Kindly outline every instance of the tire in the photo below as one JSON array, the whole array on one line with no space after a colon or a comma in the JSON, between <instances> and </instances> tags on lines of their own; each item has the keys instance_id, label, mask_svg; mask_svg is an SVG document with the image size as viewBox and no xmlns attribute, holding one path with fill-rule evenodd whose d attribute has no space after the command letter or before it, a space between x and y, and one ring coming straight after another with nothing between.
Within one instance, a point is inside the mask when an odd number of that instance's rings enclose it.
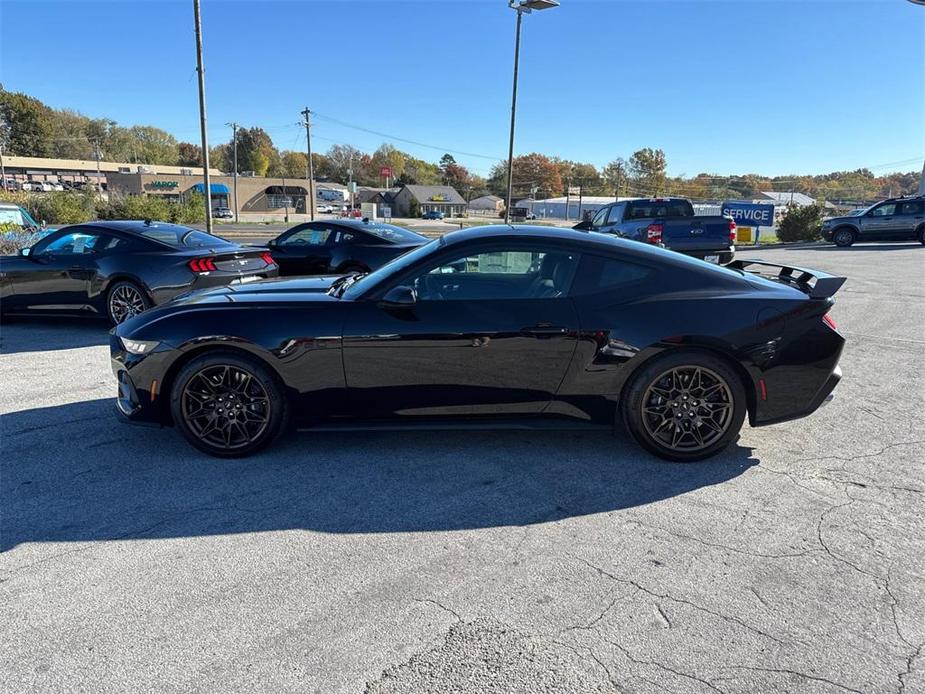
<instances>
[{"instance_id":1,"label":"tire","mask_svg":"<svg viewBox=\"0 0 925 694\"><path fill-rule=\"evenodd\" d=\"M342 274L359 273L364 273L370 270L366 267L357 263L347 263L338 268L337 272Z\"/></svg>"},{"instance_id":2,"label":"tire","mask_svg":"<svg viewBox=\"0 0 925 694\"><path fill-rule=\"evenodd\" d=\"M836 229L833 233L832 239L835 245L839 247L850 247L856 240L856 234L853 230L846 228L842 228L840 229Z\"/></svg>"},{"instance_id":3,"label":"tire","mask_svg":"<svg viewBox=\"0 0 925 694\"><path fill-rule=\"evenodd\" d=\"M746 393L740 377L726 361L709 353L695 350L678 350L655 358L634 375L624 391L621 406L624 424L631 435L646 450L666 460L677 462L692 462L707 458L721 451L737 438L746 414Z\"/></svg>"},{"instance_id":4,"label":"tire","mask_svg":"<svg viewBox=\"0 0 925 694\"><path fill-rule=\"evenodd\" d=\"M917 230L916 235L916 239L925 247L925 225L921 225Z\"/></svg>"},{"instance_id":5,"label":"tire","mask_svg":"<svg viewBox=\"0 0 925 694\"><path fill-rule=\"evenodd\" d=\"M228 352L218 352L197 357L183 367L174 382L170 398L171 413L175 425L192 446L212 456L223 458L235 458L248 456L270 445L287 428L289 408L282 386L271 370L255 358Z\"/></svg>"},{"instance_id":6,"label":"tire","mask_svg":"<svg viewBox=\"0 0 925 694\"><path fill-rule=\"evenodd\" d=\"M134 283L129 281L120 281L113 284L107 293L106 304L107 315L112 325L117 325L151 307L152 303L144 290Z\"/></svg>"}]
</instances>

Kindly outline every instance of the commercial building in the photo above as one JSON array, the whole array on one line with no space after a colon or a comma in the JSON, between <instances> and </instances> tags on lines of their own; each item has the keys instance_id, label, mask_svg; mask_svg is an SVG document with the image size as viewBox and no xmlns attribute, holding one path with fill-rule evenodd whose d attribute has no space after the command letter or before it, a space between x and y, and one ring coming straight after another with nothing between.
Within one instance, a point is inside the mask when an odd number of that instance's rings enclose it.
<instances>
[{"instance_id":1,"label":"commercial building","mask_svg":"<svg viewBox=\"0 0 925 694\"><path fill-rule=\"evenodd\" d=\"M435 210L442 212L448 217L464 215L467 205L465 200L452 186L432 185L409 185L403 186L394 196L392 202L392 215L396 217L411 217L412 200L417 202L420 214Z\"/></svg>"},{"instance_id":2,"label":"commercial building","mask_svg":"<svg viewBox=\"0 0 925 694\"><path fill-rule=\"evenodd\" d=\"M291 212L295 214L306 214L310 211L306 202L314 198L309 189L309 182L304 179L287 179L243 176L239 175L237 181L238 210L240 214ZM189 175L137 173L112 173L107 175L109 194L150 195L176 200L192 192L204 192L203 176ZM234 176L222 175L211 176L211 195L213 208L223 206L234 209Z\"/></svg>"},{"instance_id":3,"label":"commercial building","mask_svg":"<svg viewBox=\"0 0 925 694\"><path fill-rule=\"evenodd\" d=\"M202 173L201 167L197 168L162 165L151 165L123 162L26 157L3 155L2 160L3 167L7 180L20 185L28 181L38 182L84 184L89 183L106 184L108 175L119 173L135 173L175 175ZM217 169L210 169L210 175L221 175Z\"/></svg>"},{"instance_id":4,"label":"commercial building","mask_svg":"<svg viewBox=\"0 0 925 694\"><path fill-rule=\"evenodd\" d=\"M491 215L496 216L502 213L504 206L504 199L495 195L485 195L472 199L467 205L469 212L477 214Z\"/></svg>"},{"instance_id":5,"label":"commercial building","mask_svg":"<svg viewBox=\"0 0 925 694\"><path fill-rule=\"evenodd\" d=\"M576 196L561 196L541 200L525 199L515 202L513 207L525 209L528 215L540 219L547 218L579 220L592 215L601 207L619 200L624 200L633 198L616 198L612 196L584 196L580 199Z\"/></svg>"}]
</instances>

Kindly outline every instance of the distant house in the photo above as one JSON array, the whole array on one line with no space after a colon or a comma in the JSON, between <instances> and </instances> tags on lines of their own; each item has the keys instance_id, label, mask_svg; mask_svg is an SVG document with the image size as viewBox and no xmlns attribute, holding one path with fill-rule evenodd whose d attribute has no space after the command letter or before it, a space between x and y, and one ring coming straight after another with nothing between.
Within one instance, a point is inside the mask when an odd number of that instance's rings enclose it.
<instances>
[{"instance_id":1,"label":"distant house","mask_svg":"<svg viewBox=\"0 0 925 694\"><path fill-rule=\"evenodd\" d=\"M394 198L399 189L394 188L359 187L355 196L355 204L372 203L379 205L391 205Z\"/></svg>"},{"instance_id":2,"label":"distant house","mask_svg":"<svg viewBox=\"0 0 925 694\"><path fill-rule=\"evenodd\" d=\"M404 185L393 198L393 216L400 217L409 217L412 200L417 201L421 214L434 210L441 211L447 216L453 216L462 215L466 209L466 201L455 189L449 186L435 185Z\"/></svg>"},{"instance_id":3,"label":"distant house","mask_svg":"<svg viewBox=\"0 0 925 694\"><path fill-rule=\"evenodd\" d=\"M492 195L484 195L471 200L468 204L468 209L473 212L481 213L488 212L500 214L504 207L504 199L498 196Z\"/></svg>"}]
</instances>

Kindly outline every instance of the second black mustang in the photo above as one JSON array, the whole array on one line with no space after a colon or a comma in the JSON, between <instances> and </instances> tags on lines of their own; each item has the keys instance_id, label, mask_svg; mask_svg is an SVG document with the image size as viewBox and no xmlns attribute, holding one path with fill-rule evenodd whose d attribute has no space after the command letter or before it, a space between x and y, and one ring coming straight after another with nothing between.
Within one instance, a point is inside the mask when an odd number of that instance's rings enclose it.
<instances>
[{"instance_id":1,"label":"second black mustang","mask_svg":"<svg viewBox=\"0 0 925 694\"><path fill-rule=\"evenodd\" d=\"M320 427L365 420L438 423L463 416L470 423L498 418L554 418L612 425L619 416L639 443L658 456L679 461L697 460L718 452L735 439L746 416L754 427L807 416L827 399L841 377L838 362L844 342L827 314L844 279L806 270L776 266L771 280L743 270L753 263L738 261L729 270L665 250L597 234L524 226L501 226L454 232L406 254L368 275L273 280L200 292L153 309L115 328L111 338L112 365L118 381L118 410L131 420L175 425L194 446L216 456L243 456L266 446L294 421Z\"/></svg>"}]
</instances>

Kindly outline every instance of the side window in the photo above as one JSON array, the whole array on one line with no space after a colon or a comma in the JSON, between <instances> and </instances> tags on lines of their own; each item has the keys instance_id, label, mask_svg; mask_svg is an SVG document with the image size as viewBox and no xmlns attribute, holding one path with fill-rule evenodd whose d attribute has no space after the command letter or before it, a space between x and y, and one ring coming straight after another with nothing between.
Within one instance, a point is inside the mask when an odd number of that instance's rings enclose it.
<instances>
[{"instance_id":1,"label":"side window","mask_svg":"<svg viewBox=\"0 0 925 694\"><path fill-rule=\"evenodd\" d=\"M870 215L874 217L892 216L895 212L896 208L896 205L892 203L888 204L883 204L871 211Z\"/></svg>"},{"instance_id":2,"label":"side window","mask_svg":"<svg viewBox=\"0 0 925 694\"><path fill-rule=\"evenodd\" d=\"M620 223L622 220L622 213L625 208L625 203L620 203L622 204L617 204L611 207L609 213L607 221L607 225L612 225Z\"/></svg>"},{"instance_id":3,"label":"side window","mask_svg":"<svg viewBox=\"0 0 925 694\"><path fill-rule=\"evenodd\" d=\"M94 247L100 239L100 235L81 230L75 230L60 237L50 242L42 248L38 249L38 254L61 255L71 255L88 254L95 251Z\"/></svg>"},{"instance_id":4,"label":"side window","mask_svg":"<svg viewBox=\"0 0 925 694\"><path fill-rule=\"evenodd\" d=\"M566 296L578 267L579 255L564 251L511 249L469 254L444 261L437 266L428 268L412 282L420 300L479 300L557 298Z\"/></svg>"},{"instance_id":5,"label":"side window","mask_svg":"<svg viewBox=\"0 0 925 694\"><path fill-rule=\"evenodd\" d=\"M589 295L607 292L620 292L647 279L653 272L650 268L618 259L586 255L582 261L578 276L570 293L573 296Z\"/></svg>"},{"instance_id":6,"label":"side window","mask_svg":"<svg viewBox=\"0 0 925 694\"><path fill-rule=\"evenodd\" d=\"M325 245L331 235L333 230L329 228L316 228L306 227L296 231L286 238L281 241L281 245L292 245L301 246L305 245L318 246Z\"/></svg>"},{"instance_id":7,"label":"side window","mask_svg":"<svg viewBox=\"0 0 925 694\"><path fill-rule=\"evenodd\" d=\"M600 228L604 226L606 217L608 212L610 208L606 207L600 209L595 215L592 221L591 225L592 229L596 229Z\"/></svg>"},{"instance_id":8,"label":"side window","mask_svg":"<svg viewBox=\"0 0 925 694\"><path fill-rule=\"evenodd\" d=\"M920 215L923 213L923 201L915 201L913 202L909 202L901 203L898 214L911 216Z\"/></svg>"}]
</instances>

